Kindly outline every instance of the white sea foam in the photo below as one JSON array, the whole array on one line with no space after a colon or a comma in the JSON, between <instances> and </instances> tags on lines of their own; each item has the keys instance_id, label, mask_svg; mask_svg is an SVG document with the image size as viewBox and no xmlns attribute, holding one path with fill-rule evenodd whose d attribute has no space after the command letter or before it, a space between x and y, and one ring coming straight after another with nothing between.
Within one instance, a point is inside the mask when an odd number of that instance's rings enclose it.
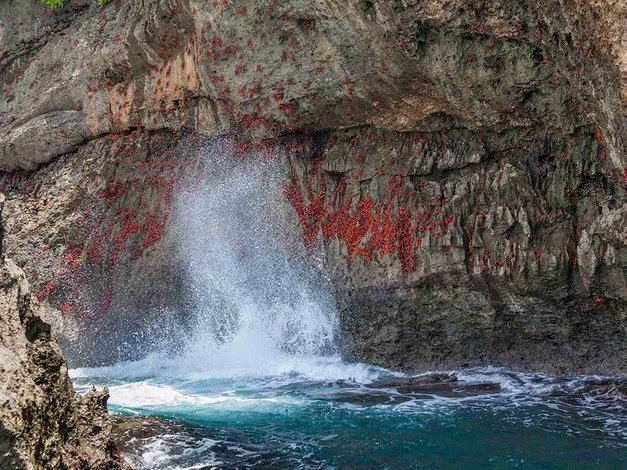
<instances>
[{"instance_id":1,"label":"white sea foam","mask_svg":"<svg viewBox=\"0 0 627 470\"><path fill-rule=\"evenodd\" d=\"M246 397L238 396L232 393L224 392L207 391L202 394L164 384L155 384L147 382L134 382L110 388L110 403L120 407L137 408L158 407L161 411L165 411L169 408L183 408L187 410L194 408L221 410L247 410L260 408L271 409L281 406L290 406L302 404L302 400L290 396Z\"/></svg>"},{"instance_id":2,"label":"white sea foam","mask_svg":"<svg viewBox=\"0 0 627 470\"><path fill-rule=\"evenodd\" d=\"M179 249L190 284L190 309L185 314L180 330L184 346L175 351L162 348L139 361L121 363L109 367L72 370L72 377L104 377L128 380L147 378L183 379L195 381L211 379L280 377L284 380L350 380L367 383L377 378L382 371L362 364L347 364L339 358L336 345L338 318L333 297L321 278L303 258L303 249L293 211L283 194L283 179L274 161L253 159L244 161L233 158L229 144L223 142L207 149L206 160L212 169L198 188L178 196L173 221L177 228Z\"/></svg>"},{"instance_id":3,"label":"white sea foam","mask_svg":"<svg viewBox=\"0 0 627 470\"><path fill-rule=\"evenodd\" d=\"M459 381L471 383L494 383L499 385L504 392L519 393L523 393L529 395L539 395L553 392L561 386L560 381L553 377L545 374L513 372L500 367L481 367L454 372Z\"/></svg>"},{"instance_id":4,"label":"white sea foam","mask_svg":"<svg viewBox=\"0 0 627 470\"><path fill-rule=\"evenodd\" d=\"M266 356L260 363L258 356L245 357L234 355L232 351L217 351L213 361L207 362L193 359L188 356L167 357L154 353L141 360L122 362L111 366L87 368L78 368L70 370L70 376L74 379L83 379L92 378L118 380L131 380L150 379L198 381L213 379L271 379L277 386L296 381L330 381L347 380L359 383L370 383L385 375L390 375L388 371L361 363L347 363L338 356L323 356L301 357L278 353L270 357Z\"/></svg>"},{"instance_id":5,"label":"white sea foam","mask_svg":"<svg viewBox=\"0 0 627 470\"><path fill-rule=\"evenodd\" d=\"M148 468L162 468L172 470L192 470L204 468L214 465L221 465L223 462L219 460L211 450L218 442L214 440L206 438L198 439L191 439L187 436L183 435L177 435L168 434L157 437L152 437L144 440L141 444L141 454L139 463ZM203 461L202 463L194 464L177 464L177 460L193 461L194 459Z\"/></svg>"}]
</instances>

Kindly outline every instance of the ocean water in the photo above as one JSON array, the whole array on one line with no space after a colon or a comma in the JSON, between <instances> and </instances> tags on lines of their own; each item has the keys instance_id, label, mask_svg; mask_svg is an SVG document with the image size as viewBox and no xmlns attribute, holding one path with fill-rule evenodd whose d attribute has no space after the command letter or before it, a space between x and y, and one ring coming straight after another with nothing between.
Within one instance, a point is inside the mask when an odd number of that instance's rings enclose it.
<instances>
[{"instance_id":1,"label":"ocean water","mask_svg":"<svg viewBox=\"0 0 627 470\"><path fill-rule=\"evenodd\" d=\"M406 469L413 468L508 468L627 469L626 380L596 377L556 378L540 374L524 374L493 368L406 375L367 365L343 362L338 353L339 325L333 297L320 267L324 262L322 253L304 253L293 211L283 195L284 168L273 158L237 160L228 141L218 141L202 149L208 162L206 178L193 190L176 195L177 205L170 219L176 223L180 254L193 297L180 325L152 329L157 332L142 360L95 368L74 368L70 373L79 392L106 385L110 391L109 409L119 418L122 445L128 459L140 469L270 468L337 469L374 468Z\"/></svg>"},{"instance_id":2,"label":"ocean water","mask_svg":"<svg viewBox=\"0 0 627 470\"><path fill-rule=\"evenodd\" d=\"M496 368L474 369L433 376L426 374L414 379L362 364L346 364L336 357L287 358L286 362L261 363L256 371L245 365L240 369L217 367L201 363L191 364L152 355L142 361L103 368L72 370L72 375L80 391L107 384L111 390L110 411L135 420L135 427L124 435L124 448L130 460L140 468L159 469L248 468L496 468L627 469L627 382L596 377L558 379L539 374L519 374ZM421 383L429 376L434 383Z\"/></svg>"}]
</instances>

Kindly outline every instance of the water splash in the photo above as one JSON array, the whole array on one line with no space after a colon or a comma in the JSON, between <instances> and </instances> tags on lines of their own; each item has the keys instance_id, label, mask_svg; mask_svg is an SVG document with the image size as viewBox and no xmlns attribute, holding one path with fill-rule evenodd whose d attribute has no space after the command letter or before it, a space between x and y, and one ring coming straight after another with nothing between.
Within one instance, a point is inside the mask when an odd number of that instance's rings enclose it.
<instances>
[{"instance_id":1,"label":"water splash","mask_svg":"<svg viewBox=\"0 0 627 470\"><path fill-rule=\"evenodd\" d=\"M609 468L624 468L625 381L590 377L563 379L537 374L523 374L492 367L444 373L452 380L439 382L436 374L402 375L367 365L344 363L336 352L337 316L329 290L303 259L302 246L293 216L282 195L282 172L279 162L271 160L236 160L228 141L207 150L206 160L211 169L198 187L178 196L176 216L181 260L189 276L193 300L186 325L181 325L185 338L183 349L160 347L140 361L124 362L108 367L77 369L70 372L80 393L89 390L93 384L110 386L112 411L138 417L140 428L125 435L126 453L137 458L138 467L184 469L207 467L330 468L382 467L413 468L419 461L428 466L448 468L462 461L476 462L478 466L512 468L526 463L567 468L598 466L601 461Z\"/></svg>"},{"instance_id":2,"label":"water splash","mask_svg":"<svg viewBox=\"0 0 627 470\"><path fill-rule=\"evenodd\" d=\"M236 158L232 142L220 140L203 150L206 167L205 175L193 189L189 189L176 197L173 221L176 228L179 256L191 285L188 291L192 293L192 310L186 313L185 338L174 359L180 368L192 373L208 369L230 375L239 372L249 375L267 374L269 369L281 370L306 358L336 355L337 315L333 298L324 281L306 260L292 209L283 195L284 173L279 159L253 155L246 159ZM162 346L158 352L172 356L174 352Z\"/></svg>"}]
</instances>

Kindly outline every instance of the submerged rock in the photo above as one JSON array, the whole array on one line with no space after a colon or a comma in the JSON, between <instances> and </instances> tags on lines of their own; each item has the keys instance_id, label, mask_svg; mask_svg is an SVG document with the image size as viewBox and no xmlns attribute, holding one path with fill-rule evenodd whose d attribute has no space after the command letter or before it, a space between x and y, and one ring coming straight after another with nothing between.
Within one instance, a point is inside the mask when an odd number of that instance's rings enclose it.
<instances>
[{"instance_id":1,"label":"submerged rock","mask_svg":"<svg viewBox=\"0 0 627 470\"><path fill-rule=\"evenodd\" d=\"M458 381L457 377L453 374L446 374L432 373L434 374L429 374L412 377L392 377L379 380L373 383L370 387L377 388L393 388L413 386L414 387L422 387L446 383L446 384L455 383Z\"/></svg>"},{"instance_id":2,"label":"submerged rock","mask_svg":"<svg viewBox=\"0 0 627 470\"><path fill-rule=\"evenodd\" d=\"M455 396L453 397L492 394L500 392L501 388L500 384L492 382L472 383L460 382L455 374L439 373L435 373L413 377L400 377L388 378L374 382L368 387L376 389L394 389L403 394L416 395Z\"/></svg>"}]
</instances>

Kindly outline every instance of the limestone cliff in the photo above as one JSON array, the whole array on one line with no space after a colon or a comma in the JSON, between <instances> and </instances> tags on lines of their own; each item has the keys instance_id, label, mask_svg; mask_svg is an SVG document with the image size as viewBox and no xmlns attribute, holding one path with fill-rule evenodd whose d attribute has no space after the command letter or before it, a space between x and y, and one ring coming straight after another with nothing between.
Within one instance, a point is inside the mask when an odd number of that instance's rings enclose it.
<instances>
[{"instance_id":1,"label":"limestone cliff","mask_svg":"<svg viewBox=\"0 0 627 470\"><path fill-rule=\"evenodd\" d=\"M485 1L396 0L300 1L115 0L101 9L88 0L70 0L61 12L51 13L34 0L9 0L0 5L1 33L0 162L3 166L2 186L7 194L7 251L32 277L41 300L64 315L106 329L114 315L125 315L129 332L143 327L163 304L184 305L186 284L178 266L170 209L173 191L193 183L211 162L198 157L197 147L221 145L218 138L232 140L237 158L265 152L279 160L286 193L308 249L324 254L324 267L337 291L348 356L393 367L422 369L491 363L564 372L624 373L627 356L626 321L627 206L625 2L610 0ZM103 360L86 352L84 359Z\"/></svg>"},{"instance_id":2,"label":"limestone cliff","mask_svg":"<svg viewBox=\"0 0 627 470\"><path fill-rule=\"evenodd\" d=\"M58 346L51 336L50 326L40 318L42 313L37 301L31 293L23 272L9 259L3 257L0 261L0 469L123 469L121 457L117 453L111 437L112 426L106 407L108 391L92 392L83 397L75 393L69 378L66 363Z\"/></svg>"}]
</instances>

